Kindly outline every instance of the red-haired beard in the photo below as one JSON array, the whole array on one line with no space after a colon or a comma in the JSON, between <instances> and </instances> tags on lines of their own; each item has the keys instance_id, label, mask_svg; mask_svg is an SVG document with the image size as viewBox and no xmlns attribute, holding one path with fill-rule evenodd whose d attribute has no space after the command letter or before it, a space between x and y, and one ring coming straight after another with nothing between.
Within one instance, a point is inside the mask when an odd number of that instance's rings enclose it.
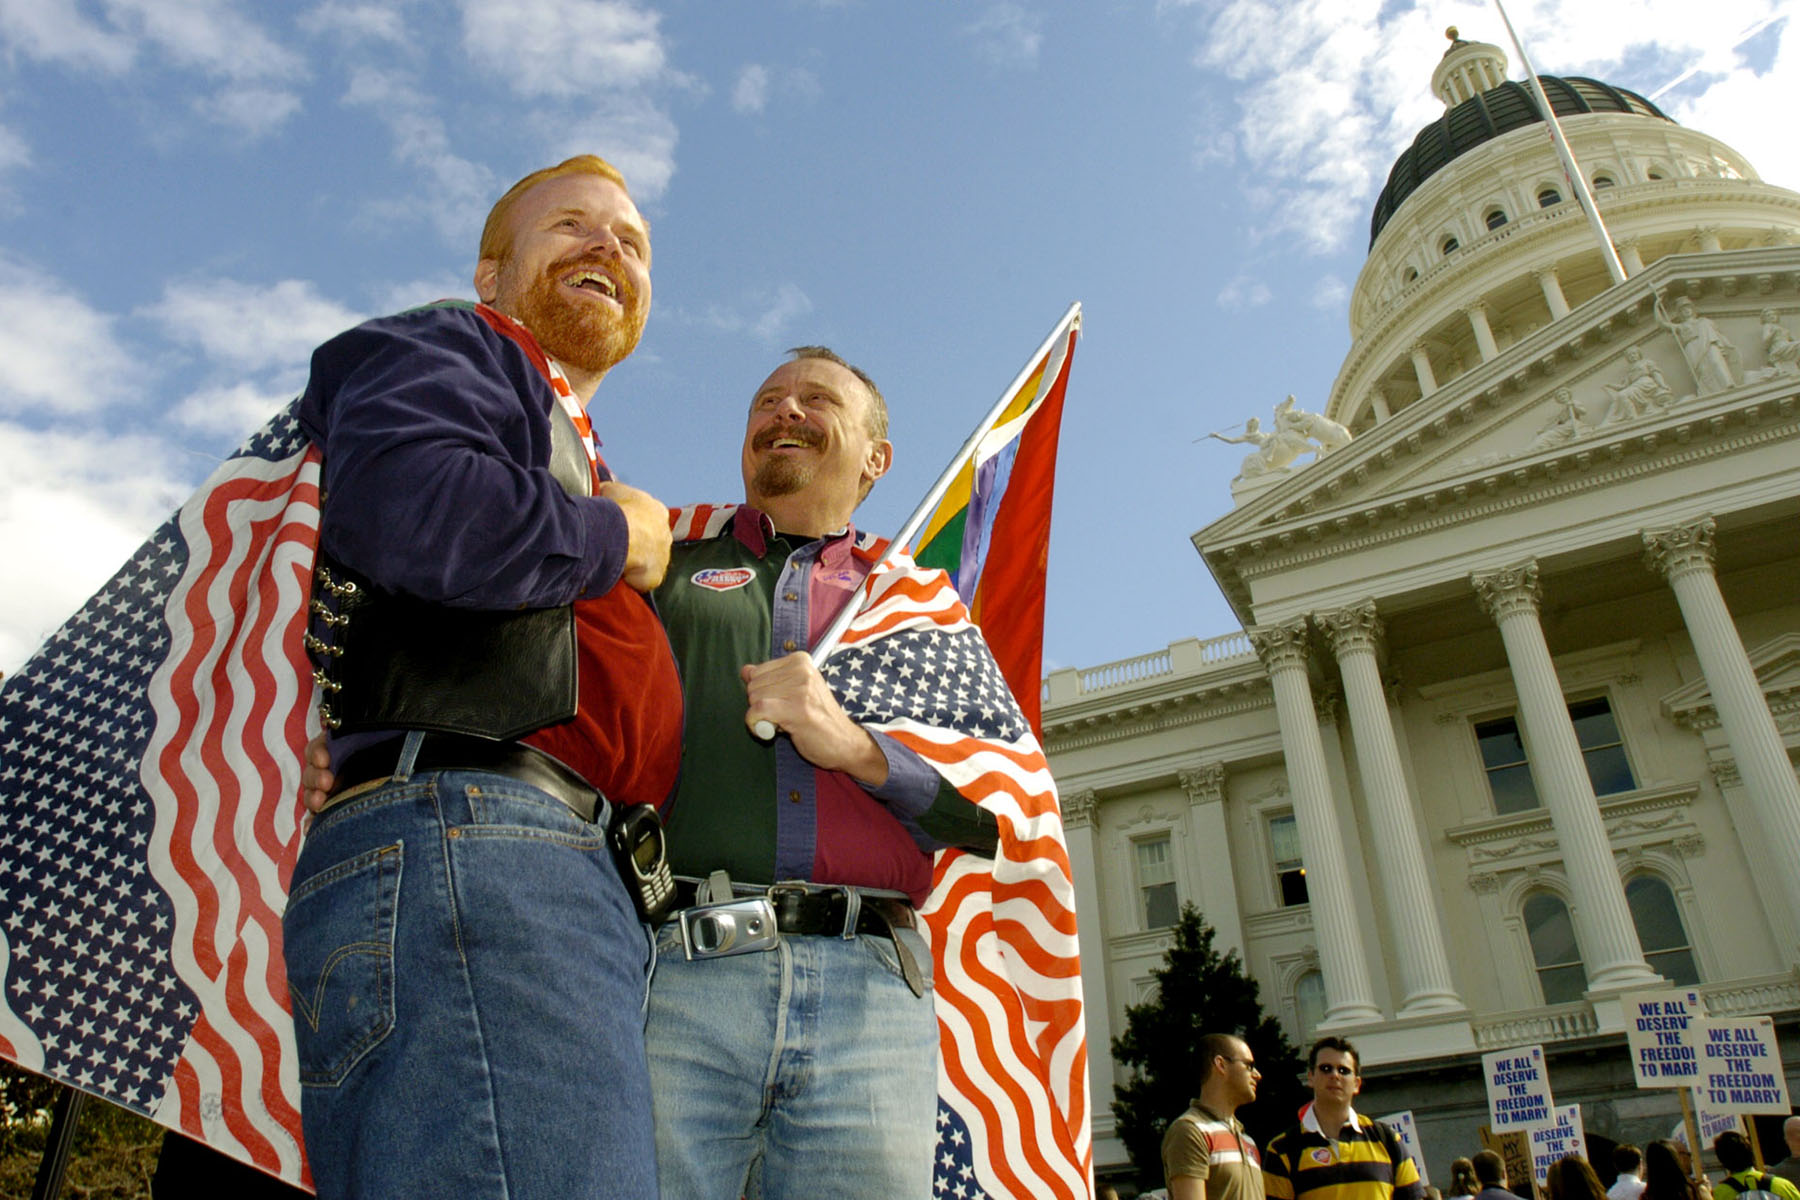
<instances>
[{"instance_id":1,"label":"red-haired beard","mask_svg":"<svg viewBox=\"0 0 1800 1200\"><path fill-rule=\"evenodd\" d=\"M520 299L516 318L530 330L544 351L559 362L586 372L604 372L628 356L639 342L648 315L639 292L622 270L592 256L573 256L551 265L533 282ZM563 294L560 281L585 266L603 270L615 281L621 313L608 305L572 299Z\"/></svg>"}]
</instances>

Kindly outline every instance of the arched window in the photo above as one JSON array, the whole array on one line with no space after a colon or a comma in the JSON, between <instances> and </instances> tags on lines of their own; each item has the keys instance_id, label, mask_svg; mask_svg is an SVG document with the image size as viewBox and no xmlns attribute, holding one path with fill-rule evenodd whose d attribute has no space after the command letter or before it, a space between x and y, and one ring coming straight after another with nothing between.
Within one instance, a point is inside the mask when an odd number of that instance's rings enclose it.
<instances>
[{"instance_id":1,"label":"arched window","mask_svg":"<svg viewBox=\"0 0 1800 1200\"><path fill-rule=\"evenodd\" d=\"M1647 179L1654 181L1660 181L1665 179L1665 174L1660 169L1652 168L1647 173Z\"/></svg>"},{"instance_id":2,"label":"arched window","mask_svg":"<svg viewBox=\"0 0 1800 1200\"><path fill-rule=\"evenodd\" d=\"M1502 209L1496 208L1487 213L1484 219L1487 229L1494 230L1506 224L1508 219L1506 214Z\"/></svg>"},{"instance_id":3,"label":"arched window","mask_svg":"<svg viewBox=\"0 0 1800 1200\"><path fill-rule=\"evenodd\" d=\"M1314 1037L1314 1031L1323 1021L1326 1009L1326 995L1322 973L1317 970L1310 970L1300 976L1295 985L1296 1016L1300 1043L1310 1043Z\"/></svg>"},{"instance_id":4,"label":"arched window","mask_svg":"<svg viewBox=\"0 0 1800 1200\"><path fill-rule=\"evenodd\" d=\"M1562 202L1562 198L1558 189L1547 187L1538 193L1537 200L1541 208L1551 207Z\"/></svg>"},{"instance_id":5,"label":"arched window","mask_svg":"<svg viewBox=\"0 0 1800 1200\"><path fill-rule=\"evenodd\" d=\"M1441 245L1441 251L1444 256L1448 256L1459 248L1460 244L1457 238L1453 236L1448 236L1443 241Z\"/></svg>"},{"instance_id":6,"label":"arched window","mask_svg":"<svg viewBox=\"0 0 1800 1200\"><path fill-rule=\"evenodd\" d=\"M1606 174L1597 174L1593 179L1593 187L1596 189L1610 188L1615 186L1615 182L1611 176Z\"/></svg>"},{"instance_id":7,"label":"arched window","mask_svg":"<svg viewBox=\"0 0 1800 1200\"><path fill-rule=\"evenodd\" d=\"M1649 966L1678 986L1698 984L1699 978L1691 947L1672 892L1665 882L1655 876L1639 875L1627 882L1625 889L1628 905L1642 950Z\"/></svg>"},{"instance_id":8,"label":"arched window","mask_svg":"<svg viewBox=\"0 0 1800 1200\"><path fill-rule=\"evenodd\" d=\"M1417 280L1419 276L1418 270L1414 267L1408 265L1402 273L1402 280L1403 284L1409 284Z\"/></svg>"},{"instance_id":9,"label":"arched window","mask_svg":"<svg viewBox=\"0 0 1800 1200\"><path fill-rule=\"evenodd\" d=\"M1545 1004L1550 1005L1573 1002L1581 999L1587 987L1587 979L1567 906L1559 897L1547 892L1536 892L1526 899L1522 911Z\"/></svg>"}]
</instances>

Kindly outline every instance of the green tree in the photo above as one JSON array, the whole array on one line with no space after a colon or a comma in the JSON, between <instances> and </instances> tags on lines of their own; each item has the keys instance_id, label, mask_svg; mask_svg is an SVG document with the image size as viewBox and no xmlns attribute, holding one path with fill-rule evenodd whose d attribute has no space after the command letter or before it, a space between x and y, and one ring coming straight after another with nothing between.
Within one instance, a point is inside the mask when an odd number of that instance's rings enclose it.
<instances>
[{"instance_id":1,"label":"green tree","mask_svg":"<svg viewBox=\"0 0 1800 1200\"><path fill-rule=\"evenodd\" d=\"M1133 1069L1131 1081L1116 1087L1112 1105L1117 1131L1144 1187L1162 1184L1160 1146L1164 1131L1197 1094L1200 1076L1199 1039L1207 1033L1230 1033L1244 1038L1262 1074L1257 1100L1237 1113L1258 1146L1297 1120L1297 1111L1309 1097L1303 1086L1304 1061L1273 1018L1260 1005L1258 984L1246 974L1236 951L1221 955L1214 947L1215 931L1192 904L1185 904L1162 966L1152 971L1157 993L1145 1003L1129 1007L1123 1034L1112 1042L1114 1060Z\"/></svg>"}]
</instances>

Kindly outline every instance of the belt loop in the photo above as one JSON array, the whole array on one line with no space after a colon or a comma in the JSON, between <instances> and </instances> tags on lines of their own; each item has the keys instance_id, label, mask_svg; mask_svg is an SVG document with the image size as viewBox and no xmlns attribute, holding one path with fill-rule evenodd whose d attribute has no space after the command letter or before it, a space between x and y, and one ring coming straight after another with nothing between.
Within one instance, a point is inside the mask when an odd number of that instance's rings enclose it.
<instances>
[{"instance_id":1,"label":"belt loop","mask_svg":"<svg viewBox=\"0 0 1800 1200\"><path fill-rule=\"evenodd\" d=\"M413 772L415 763L425 735L422 730L413 730L406 733L393 775L393 780L403 782L410 778Z\"/></svg>"},{"instance_id":2,"label":"belt loop","mask_svg":"<svg viewBox=\"0 0 1800 1200\"><path fill-rule=\"evenodd\" d=\"M841 888L846 898L846 907L844 925L840 937L844 940L853 940L857 935L857 929L862 903L861 893L853 886L845 885Z\"/></svg>"}]
</instances>

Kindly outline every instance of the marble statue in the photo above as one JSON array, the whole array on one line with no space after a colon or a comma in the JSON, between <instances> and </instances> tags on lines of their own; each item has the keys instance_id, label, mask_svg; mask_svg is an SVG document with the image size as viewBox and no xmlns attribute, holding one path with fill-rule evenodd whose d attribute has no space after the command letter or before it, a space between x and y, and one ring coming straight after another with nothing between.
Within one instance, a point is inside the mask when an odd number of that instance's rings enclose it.
<instances>
[{"instance_id":1,"label":"marble statue","mask_svg":"<svg viewBox=\"0 0 1800 1200\"><path fill-rule=\"evenodd\" d=\"M1765 360L1771 371L1789 374L1800 374L1800 340L1796 340L1780 322L1777 311L1772 308L1765 308L1761 314L1761 338Z\"/></svg>"},{"instance_id":2,"label":"marble statue","mask_svg":"<svg viewBox=\"0 0 1800 1200\"><path fill-rule=\"evenodd\" d=\"M1239 475L1246 479L1284 470L1301 454L1311 449L1304 437L1291 430L1262 431L1259 419L1253 416L1247 420L1243 437L1233 437L1214 432L1207 436L1226 443L1254 445L1256 449L1246 456L1241 465Z\"/></svg>"},{"instance_id":3,"label":"marble statue","mask_svg":"<svg viewBox=\"0 0 1800 1200\"><path fill-rule=\"evenodd\" d=\"M1296 398L1291 394L1275 406L1275 421L1277 430L1290 430L1298 433L1304 438L1317 443L1316 457L1321 458L1328 453L1348 445L1353 436L1347 427L1320 414L1296 409Z\"/></svg>"},{"instance_id":4,"label":"marble statue","mask_svg":"<svg viewBox=\"0 0 1800 1200\"><path fill-rule=\"evenodd\" d=\"M1553 448L1576 440L1588 432L1581 422L1586 413L1585 409L1575 401L1569 387L1560 387L1552 395L1558 407L1556 415L1540 429L1526 450L1527 453Z\"/></svg>"},{"instance_id":5,"label":"marble statue","mask_svg":"<svg viewBox=\"0 0 1800 1200\"><path fill-rule=\"evenodd\" d=\"M1711 395L1738 386L1736 369L1738 355L1736 349L1719 331L1710 319L1699 315L1691 299L1684 296L1676 299L1672 307L1672 318L1665 315L1659 301L1655 306L1656 319L1674 335L1695 379L1700 397Z\"/></svg>"},{"instance_id":6,"label":"marble statue","mask_svg":"<svg viewBox=\"0 0 1800 1200\"><path fill-rule=\"evenodd\" d=\"M1238 478L1249 479L1286 471L1301 454L1312 453L1316 459L1349 444L1353 436L1345 426L1322 415L1297 409L1295 396L1290 395L1275 406L1273 428L1265 432L1258 417L1248 418L1243 436L1229 436L1216 432L1207 435L1222 442L1253 445L1256 449L1243 459Z\"/></svg>"},{"instance_id":7,"label":"marble statue","mask_svg":"<svg viewBox=\"0 0 1800 1200\"><path fill-rule=\"evenodd\" d=\"M1675 398L1660 367L1644 355L1639 347L1634 346L1626 348L1625 357L1628 368L1626 381L1622 384L1603 384L1610 398L1607 408L1600 421L1600 425L1614 425L1637 419L1656 407L1666 407L1674 402Z\"/></svg>"}]
</instances>

